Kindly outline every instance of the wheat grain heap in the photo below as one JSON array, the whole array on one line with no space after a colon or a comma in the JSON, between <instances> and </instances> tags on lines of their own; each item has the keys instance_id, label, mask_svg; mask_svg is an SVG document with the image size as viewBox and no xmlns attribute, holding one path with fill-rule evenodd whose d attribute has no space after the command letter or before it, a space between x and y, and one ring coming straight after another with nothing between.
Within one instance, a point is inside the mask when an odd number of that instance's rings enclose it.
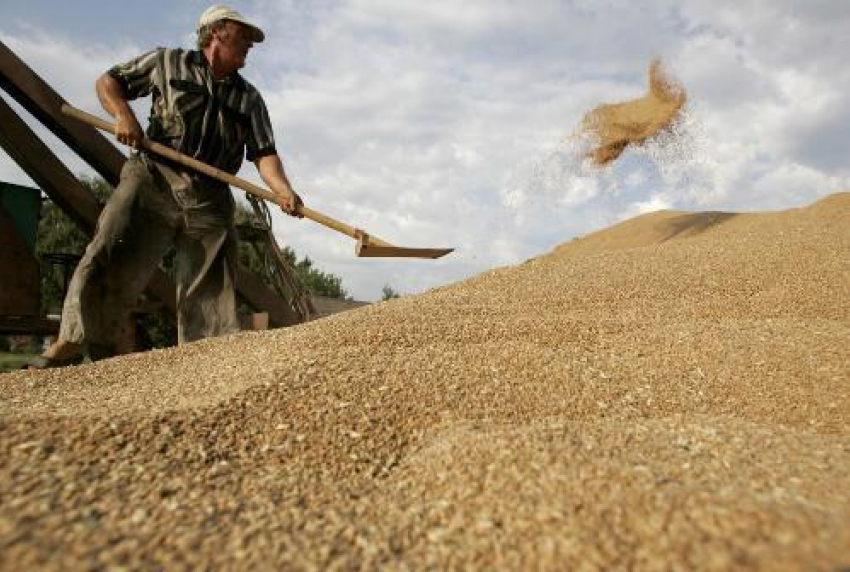
<instances>
[{"instance_id":1,"label":"wheat grain heap","mask_svg":"<svg viewBox=\"0 0 850 572\"><path fill-rule=\"evenodd\" d=\"M685 105L687 98L684 88L664 70L661 60L657 58L650 63L648 75L649 90L644 96L630 101L599 105L583 117L576 137L587 141L590 146L587 155L595 166L604 166L616 160L628 146L640 146L648 140L673 127Z\"/></svg>"},{"instance_id":2,"label":"wheat grain heap","mask_svg":"<svg viewBox=\"0 0 850 572\"><path fill-rule=\"evenodd\" d=\"M850 563L850 231L850 193L839 193L805 208L773 213L651 213L569 243L516 267L497 269L457 284L284 330L243 334L61 370L0 375L0 567L6 570L103 568L378 569L752 569L835 570Z\"/></svg>"}]
</instances>

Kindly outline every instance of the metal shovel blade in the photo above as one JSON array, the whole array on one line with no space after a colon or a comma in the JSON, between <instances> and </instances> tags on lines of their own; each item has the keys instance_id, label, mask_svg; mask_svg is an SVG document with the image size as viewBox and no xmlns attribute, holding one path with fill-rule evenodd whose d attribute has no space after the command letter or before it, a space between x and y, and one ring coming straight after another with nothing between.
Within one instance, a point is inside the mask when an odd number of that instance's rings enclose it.
<instances>
[{"instance_id":1,"label":"metal shovel blade","mask_svg":"<svg viewBox=\"0 0 850 572\"><path fill-rule=\"evenodd\" d=\"M439 258L454 251L454 248L414 248L372 244L361 241L358 241L355 251L357 257L400 257L415 258L434 259Z\"/></svg>"}]
</instances>

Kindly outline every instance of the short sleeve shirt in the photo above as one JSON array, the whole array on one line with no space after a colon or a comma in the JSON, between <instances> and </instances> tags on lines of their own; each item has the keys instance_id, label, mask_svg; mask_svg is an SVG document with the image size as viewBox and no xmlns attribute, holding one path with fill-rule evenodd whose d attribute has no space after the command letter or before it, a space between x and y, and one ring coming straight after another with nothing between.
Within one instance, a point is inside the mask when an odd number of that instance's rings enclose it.
<instances>
[{"instance_id":1,"label":"short sleeve shirt","mask_svg":"<svg viewBox=\"0 0 850 572\"><path fill-rule=\"evenodd\" d=\"M276 152L274 138L267 108L259 92L239 74L235 73L222 80L215 79L202 51L159 48L109 69L109 74L124 86L128 100L152 95L151 115L147 135L150 139L167 145L181 152L232 174L238 171L245 156L251 161Z\"/></svg>"}]
</instances>

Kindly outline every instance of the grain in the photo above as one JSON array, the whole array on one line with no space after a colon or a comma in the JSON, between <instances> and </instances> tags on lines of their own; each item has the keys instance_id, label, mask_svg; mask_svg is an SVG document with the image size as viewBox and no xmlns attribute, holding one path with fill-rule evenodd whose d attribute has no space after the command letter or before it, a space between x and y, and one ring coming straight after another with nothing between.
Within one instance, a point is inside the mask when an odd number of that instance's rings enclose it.
<instances>
[{"instance_id":1,"label":"grain","mask_svg":"<svg viewBox=\"0 0 850 572\"><path fill-rule=\"evenodd\" d=\"M648 91L643 97L624 102L604 104L593 109L584 116L579 127L577 138L588 142L587 156L595 166L604 166L617 159L627 147L639 146L663 132L671 129L679 118L687 100L685 89L663 68L660 58L656 58L650 63L648 75Z\"/></svg>"},{"instance_id":2,"label":"grain","mask_svg":"<svg viewBox=\"0 0 850 572\"><path fill-rule=\"evenodd\" d=\"M178 568L299 569L752 569L835 570L850 563L850 237L850 193L839 193L805 208L773 213L653 213L581 238L515 267L495 269L463 282L283 330L252 332L60 370L0 375L0 569Z\"/></svg>"}]
</instances>

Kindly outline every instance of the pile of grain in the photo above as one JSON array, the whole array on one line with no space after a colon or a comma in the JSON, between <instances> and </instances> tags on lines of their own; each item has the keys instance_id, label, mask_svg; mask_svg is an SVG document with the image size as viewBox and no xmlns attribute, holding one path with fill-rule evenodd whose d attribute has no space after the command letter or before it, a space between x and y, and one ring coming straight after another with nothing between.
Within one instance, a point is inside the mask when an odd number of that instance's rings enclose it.
<instances>
[{"instance_id":1,"label":"pile of grain","mask_svg":"<svg viewBox=\"0 0 850 572\"><path fill-rule=\"evenodd\" d=\"M592 162L598 166L607 164L618 158L627 147L640 145L650 138L673 126L686 102L686 93L683 87L665 72L660 59L656 59L651 62L649 70L649 89L647 94L635 100L619 103L601 105L585 115L581 123L578 134L579 138L589 139L591 148L588 154Z\"/></svg>"},{"instance_id":2,"label":"pile of grain","mask_svg":"<svg viewBox=\"0 0 850 572\"><path fill-rule=\"evenodd\" d=\"M57 371L0 375L0 569L129 567L133 568L390 569L764 569L833 570L850 564L850 231L850 193L843 192L803 209L764 214L654 213L569 243L522 265L492 271L455 285L350 312L291 329L234 336Z\"/></svg>"}]
</instances>

